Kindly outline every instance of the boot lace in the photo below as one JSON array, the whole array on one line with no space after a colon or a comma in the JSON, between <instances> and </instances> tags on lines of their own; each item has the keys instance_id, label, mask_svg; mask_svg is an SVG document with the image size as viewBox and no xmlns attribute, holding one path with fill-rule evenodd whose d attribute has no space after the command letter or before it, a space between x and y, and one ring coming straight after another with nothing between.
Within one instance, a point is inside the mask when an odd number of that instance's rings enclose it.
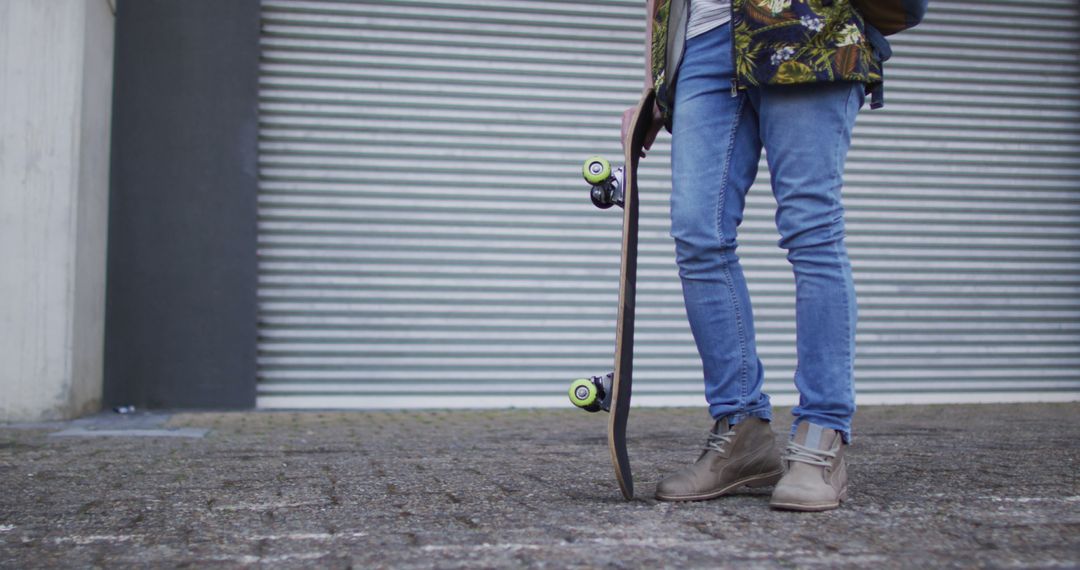
<instances>
[{"instance_id":1,"label":"boot lace","mask_svg":"<svg viewBox=\"0 0 1080 570\"><path fill-rule=\"evenodd\" d=\"M836 457L837 451L815 449L790 441L787 445L783 459L789 461L796 461L816 466L829 467L831 464L829 460Z\"/></svg>"},{"instance_id":2,"label":"boot lace","mask_svg":"<svg viewBox=\"0 0 1080 570\"><path fill-rule=\"evenodd\" d=\"M720 453L724 453L724 446L731 443L732 438L737 434L733 429L729 429L728 431L722 434L709 432L707 441L702 449L706 451L715 451Z\"/></svg>"}]
</instances>

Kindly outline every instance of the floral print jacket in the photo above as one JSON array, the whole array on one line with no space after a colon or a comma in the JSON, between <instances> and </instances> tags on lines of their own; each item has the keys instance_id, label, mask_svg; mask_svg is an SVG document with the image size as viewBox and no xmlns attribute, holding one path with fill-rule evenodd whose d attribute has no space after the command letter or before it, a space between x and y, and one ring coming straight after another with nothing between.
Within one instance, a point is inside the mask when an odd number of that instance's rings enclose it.
<instances>
[{"instance_id":1,"label":"floral print jacket","mask_svg":"<svg viewBox=\"0 0 1080 570\"><path fill-rule=\"evenodd\" d=\"M733 57L736 76L732 89L744 89L748 86L844 81L855 81L867 84L868 90L882 83L881 60L868 39L867 25L849 0L732 0ZM656 0L653 17L652 58L652 76L661 109L669 117L674 98L674 73L681 61L690 0Z\"/></svg>"}]
</instances>

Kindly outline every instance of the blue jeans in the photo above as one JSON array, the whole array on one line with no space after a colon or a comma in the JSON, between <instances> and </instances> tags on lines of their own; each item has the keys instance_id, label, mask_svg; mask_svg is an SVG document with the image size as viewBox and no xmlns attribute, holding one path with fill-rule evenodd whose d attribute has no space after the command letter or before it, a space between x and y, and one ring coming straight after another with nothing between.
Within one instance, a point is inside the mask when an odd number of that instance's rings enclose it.
<instances>
[{"instance_id":1,"label":"blue jeans","mask_svg":"<svg viewBox=\"0 0 1080 570\"><path fill-rule=\"evenodd\" d=\"M689 321L703 363L706 397L713 418L729 416L733 424L749 416L771 419L770 399L762 390L763 368L756 350L754 323L748 290L737 252L737 228L742 220L746 195L756 175L761 151L765 147L777 207L775 221L795 277L796 299L797 367L794 380L800 394L799 404L793 411L796 427L802 420L840 431L847 441L855 408L853 374L857 310L851 268L844 242L844 211L841 201L842 174L855 118L864 101L864 85L846 82L792 86L752 88L730 94L733 74L730 24L689 40L677 80L672 143L673 192L671 199L672 233Z\"/></svg>"}]
</instances>

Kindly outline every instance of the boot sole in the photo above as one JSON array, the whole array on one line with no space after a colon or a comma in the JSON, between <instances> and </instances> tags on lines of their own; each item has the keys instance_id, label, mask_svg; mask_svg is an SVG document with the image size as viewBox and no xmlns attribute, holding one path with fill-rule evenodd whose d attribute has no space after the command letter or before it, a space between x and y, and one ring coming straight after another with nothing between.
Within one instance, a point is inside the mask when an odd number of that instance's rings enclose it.
<instances>
[{"instance_id":1,"label":"boot sole","mask_svg":"<svg viewBox=\"0 0 1080 570\"><path fill-rule=\"evenodd\" d=\"M709 493L697 495L667 495L655 494L656 499L663 501L676 502L680 502L703 501L718 498L741 486L745 485L753 488L770 486L774 485L779 481L783 474L783 469L772 472L753 476L738 480L718 490Z\"/></svg>"},{"instance_id":2,"label":"boot sole","mask_svg":"<svg viewBox=\"0 0 1080 570\"><path fill-rule=\"evenodd\" d=\"M831 510L839 508L842 502L847 499L847 490L846 487L841 491L836 501L828 503L805 504L797 503L788 503L770 502L769 506L773 509L804 512L819 512Z\"/></svg>"}]
</instances>

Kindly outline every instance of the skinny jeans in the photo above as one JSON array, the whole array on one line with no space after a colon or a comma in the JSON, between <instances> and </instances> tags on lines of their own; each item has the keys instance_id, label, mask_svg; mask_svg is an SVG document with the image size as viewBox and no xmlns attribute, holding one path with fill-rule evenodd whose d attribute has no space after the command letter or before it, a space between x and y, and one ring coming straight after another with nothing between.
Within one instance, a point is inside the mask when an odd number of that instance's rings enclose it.
<instances>
[{"instance_id":1,"label":"skinny jeans","mask_svg":"<svg viewBox=\"0 0 1080 570\"><path fill-rule=\"evenodd\" d=\"M757 174L759 159L764 148L776 203L775 221L780 245L793 269L796 289L796 340L797 366L793 379L800 395L792 430L803 420L839 431L848 441L855 407L853 370L857 306L851 268L845 244L844 210L841 199L842 177L854 122L865 97L862 83L843 82L749 88L732 95L733 66L730 25L724 25L688 40L677 78L672 131L672 163L671 230L688 319L703 365L706 398L712 416L736 423L747 417L773 419L769 396L762 391L764 372L757 351L751 301L737 250L737 229L742 221L747 193Z\"/></svg>"}]
</instances>

